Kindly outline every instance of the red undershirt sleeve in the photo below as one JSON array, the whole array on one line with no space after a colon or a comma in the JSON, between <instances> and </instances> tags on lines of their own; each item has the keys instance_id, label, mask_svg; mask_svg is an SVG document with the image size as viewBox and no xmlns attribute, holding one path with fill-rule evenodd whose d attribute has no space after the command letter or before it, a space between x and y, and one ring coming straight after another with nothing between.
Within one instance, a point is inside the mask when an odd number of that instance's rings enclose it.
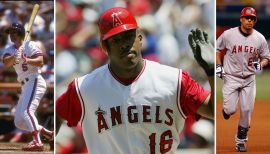
<instances>
[{"instance_id":1,"label":"red undershirt sleeve","mask_svg":"<svg viewBox=\"0 0 270 154\"><path fill-rule=\"evenodd\" d=\"M180 105L184 113L187 117L190 116L194 117L195 116L197 120L200 116L197 114L196 113L199 108L205 101L208 96L209 96L210 92L206 90L202 87L194 80L190 77L189 73L188 73L184 71L182 73L181 88L180 101Z\"/></svg>"},{"instance_id":2,"label":"red undershirt sleeve","mask_svg":"<svg viewBox=\"0 0 270 154\"><path fill-rule=\"evenodd\" d=\"M76 89L75 84L75 80L73 80L69 85L67 91L58 98L56 102L56 111L57 113L62 119L67 120L68 123L67 123L69 127L77 126L77 125L81 118L82 114L82 109L81 105Z\"/></svg>"}]
</instances>

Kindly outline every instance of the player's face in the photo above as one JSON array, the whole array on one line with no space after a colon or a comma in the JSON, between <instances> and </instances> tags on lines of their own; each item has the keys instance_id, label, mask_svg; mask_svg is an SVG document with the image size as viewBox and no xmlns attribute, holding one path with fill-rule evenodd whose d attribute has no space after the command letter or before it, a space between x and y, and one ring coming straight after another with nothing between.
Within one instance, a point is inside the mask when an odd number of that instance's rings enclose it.
<instances>
[{"instance_id":1,"label":"player's face","mask_svg":"<svg viewBox=\"0 0 270 154\"><path fill-rule=\"evenodd\" d=\"M21 39L16 30L10 30L9 34L10 32L10 37L11 41L15 43L16 42L20 41Z\"/></svg>"},{"instance_id":2,"label":"player's face","mask_svg":"<svg viewBox=\"0 0 270 154\"><path fill-rule=\"evenodd\" d=\"M132 68L136 66L140 61L142 58L141 54L142 40L142 35L136 30L131 30L123 32L111 37L107 40L109 48L107 52L110 59L110 63L112 63L117 66L124 69L125 68Z\"/></svg>"},{"instance_id":3,"label":"player's face","mask_svg":"<svg viewBox=\"0 0 270 154\"><path fill-rule=\"evenodd\" d=\"M240 22L241 22L243 28L247 30L248 30L252 29L255 25L256 21L256 18L252 16L248 16L240 18Z\"/></svg>"}]
</instances>

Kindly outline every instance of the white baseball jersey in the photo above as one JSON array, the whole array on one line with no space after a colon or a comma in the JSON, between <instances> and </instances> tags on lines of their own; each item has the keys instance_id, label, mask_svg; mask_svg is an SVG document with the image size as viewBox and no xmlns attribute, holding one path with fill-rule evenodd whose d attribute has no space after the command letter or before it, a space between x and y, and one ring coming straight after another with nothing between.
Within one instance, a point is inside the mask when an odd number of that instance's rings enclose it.
<instances>
[{"instance_id":1,"label":"white baseball jersey","mask_svg":"<svg viewBox=\"0 0 270 154\"><path fill-rule=\"evenodd\" d=\"M36 74L40 74L41 72L39 67L34 66L22 63L24 62L22 61L21 61L17 64L13 65L18 76L17 79L20 82L25 78L31 75ZM23 53L25 57L32 58L36 57L43 54L42 53L42 52L35 42L31 41L28 41L27 43L26 41L23 47L24 47ZM17 51L14 44L5 49L4 56L11 55L15 54Z\"/></svg>"},{"instance_id":2,"label":"white baseball jersey","mask_svg":"<svg viewBox=\"0 0 270 154\"><path fill-rule=\"evenodd\" d=\"M83 130L83 135L90 153L101 154L107 153L114 154L146 154L171 153L175 151L180 141L179 134L183 129L187 116L194 117L197 110L210 94L198 85L199 84L192 80L187 73L181 70L145 60L143 70L131 83L127 84L119 79L112 71L109 65L106 65L89 74L74 80L69 86L68 90L57 100L56 110L59 116L67 120L69 126L75 126L80 123Z\"/></svg>"},{"instance_id":3,"label":"white baseball jersey","mask_svg":"<svg viewBox=\"0 0 270 154\"><path fill-rule=\"evenodd\" d=\"M217 50L221 51L226 49L226 53L224 57L224 61L223 64L225 73L231 75L242 78L252 75L255 73L255 67L251 64L259 59L257 58L266 58L270 60L270 55L268 46L265 37L260 33L254 29L253 30L252 34L245 36L241 33L240 28L241 27L237 27L224 31L223 33L217 40Z\"/></svg>"}]
</instances>

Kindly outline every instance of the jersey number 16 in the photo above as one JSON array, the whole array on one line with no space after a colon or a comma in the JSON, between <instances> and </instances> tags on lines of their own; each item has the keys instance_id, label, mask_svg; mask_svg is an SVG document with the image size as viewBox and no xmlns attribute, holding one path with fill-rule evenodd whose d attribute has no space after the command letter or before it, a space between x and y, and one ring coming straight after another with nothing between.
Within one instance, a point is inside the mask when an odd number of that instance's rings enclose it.
<instances>
[{"instance_id":1,"label":"jersey number 16","mask_svg":"<svg viewBox=\"0 0 270 154\"><path fill-rule=\"evenodd\" d=\"M160 135L160 144L159 142L160 149L160 153L163 154L169 152L171 149L173 142L172 136L172 132L169 130L168 130L164 132ZM152 133L149 137L150 141L150 154L155 154L156 138L156 133ZM166 139L167 135L169 138L170 139Z\"/></svg>"}]
</instances>

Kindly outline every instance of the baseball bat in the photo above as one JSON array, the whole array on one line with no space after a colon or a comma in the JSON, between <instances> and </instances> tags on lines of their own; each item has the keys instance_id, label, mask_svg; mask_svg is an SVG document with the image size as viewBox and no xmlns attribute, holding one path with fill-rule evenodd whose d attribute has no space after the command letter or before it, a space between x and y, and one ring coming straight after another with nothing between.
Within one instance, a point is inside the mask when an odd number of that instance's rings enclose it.
<instances>
[{"instance_id":1,"label":"baseball bat","mask_svg":"<svg viewBox=\"0 0 270 154\"><path fill-rule=\"evenodd\" d=\"M30 33L31 29L32 26L36 16L38 12L40 6L38 5L40 4L35 4L33 8L29 22L27 27L26 32L24 39L24 42L27 41L28 38Z\"/></svg>"}]
</instances>

